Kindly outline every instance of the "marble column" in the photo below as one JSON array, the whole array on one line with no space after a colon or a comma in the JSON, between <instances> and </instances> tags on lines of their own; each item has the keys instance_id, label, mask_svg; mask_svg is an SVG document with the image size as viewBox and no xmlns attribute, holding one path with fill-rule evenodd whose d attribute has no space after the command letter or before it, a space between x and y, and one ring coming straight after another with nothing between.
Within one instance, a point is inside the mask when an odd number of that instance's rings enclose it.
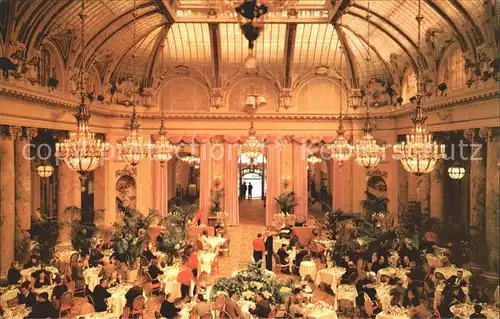
<instances>
[{"instance_id":1,"label":"marble column","mask_svg":"<svg viewBox=\"0 0 500 319\"><path fill-rule=\"evenodd\" d=\"M399 162L397 162L398 186L398 201L397 208L398 212L402 212L407 210L408 206L409 188L409 184L408 173L404 168Z\"/></svg>"},{"instance_id":2,"label":"marble column","mask_svg":"<svg viewBox=\"0 0 500 319\"><path fill-rule=\"evenodd\" d=\"M237 145L238 137L226 136L224 138L224 165L223 163L224 171L224 191L223 206L225 211L229 213L227 223L231 226L235 226L239 224L239 211L238 176L238 143Z\"/></svg>"},{"instance_id":3,"label":"marble column","mask_svg":"<svg viewBox=\"0 0 500 319\"><path fill-rule=\"evenodd\" d=\"M306 138L294 137L293 146L293 188L296 198L296 200L298 205L294 207L294 212L297 217L297 221L307 221L308 213L307 178L307 169L306 148L305 146Z\"/></svg>"},{"instance_id":4,"label":"marble column","mask_svg":"<svg viewBox=\"0 0 500 319\"><path fill-rule=\"evenodd\" d=\"M61 163L58 170L59 171L58 186L58 202L57 213L58 221L63 224L59 228L58 250L64 250L71 247L71 226L70 224L73 219L79 219L81 216L75 216L75 211L71 208L74 207L81 209L81 188L77 173L69 168L65 163Z\"/></svg>"},{"instance_id":5,"label":"marble column","mask_svg":"<svg viewBox=\"0 0 500 319\"><path fill-rule=\"evenodd\" d=\"M107 191L106 186L106 179L107 175L106 168L106 163L102 163L93 173L93 189L92 189L94 196L94 210L105 210L106 204Z\"/></svg>"},{"instance_id":6,"label":"marble column","mask_svg":"<svg viewBox=\"0 0 500 319\"><path fill-rule=\"evenodd\" d=\"M201 214L201 221L204 225L208 223L208 214L210 210L211 206L211 199L212 177L211 156L210 152L211 148L211 144L208 138L200 138L196 140L200 143L200 186L199 203L199 207Z\"/></svg>"},{"instance_id":7,"label":"marble column","mask_svg":"<svg viewBox=\"0 0 500 319\"><path fill-rule=\"evenodd\" d=\"M277 143L276 137L270 135L269 142L266 146L267 156L267 177L266 184L267 182L266 205L266 225L271 225L273 220L273 215L279 212L279 208L274 198L279 196L281 191L281 153L282 149L281 147L282 143ZM305 172L305 166L304 169Z\"/></svg>"},{"instance_id":8,"label":"marble column","mask_svg":"<svg viewBox=\"0 0 500 319\"><path fill-rule=\"evenodd\" d=\"M498 281L499 257L499 242L500 238L499 234L500 230L499 216L500 198L499 180L500 160L500 134L497 130L489 140L487 146L486 186L486 208L485 212L486 236L487 249L489 254L488 257L488 270L492 272Z\"/></svg>"},{"instance_id":9,"label":"marble column","mask_svg":"<svg viewBox=\"0 0 500 319\"><path fill-rule=\"evenodd\" d=\"M0 139L0 249L1 253L0 264L0 277L4 277L9 269L10 265L14 259L14 253L15 235L14 231L15 227L15 188L14 157L14 142L10 136L5 136Z\"/></svg>"},{"instance_id":10,"label":"marble column","mask_svg":"<svg viewBox=\"0 0 500 319\"><path fill-rule=\"evenodd\" d=\"M484 234L486 203L486 167L487 163L486 156L486 149L490 146L485 143L480 144L477 140L470 143L478 146L472 146L471 151L472 154L476 153L473 159L470 160L470 205L469 225L476 230L478 235Z\"/></svg>"},{"instance_id":11,"label":"marble column","mask_svg":"<svg viewBox=\"0 0 500 319\"><path fill-rule=\"evenodd\" d=\"M439 160L436 165L434 170L430 174L430 212L430 216L435 218L443 222L445 218L445 212L444 183L445 173L444 160Z\"/></svg>"},{"instance_id":12,"label":"marble column","mask_svg":"<svg viewBox=\"0 0 500 319\"><path fill-rule=\"evenodd\" d=\"M421 205L421 214L427 214L429 213L430 205L430 174L425 174L417 177L417 198Z\"/></svg>"},{"instance_id":13,"label":"marble column","mask_svg":"<svg viewBox=\"0 0 500 319\"><path fill-rule=\"evenodd\" d=\"M18 138L15 142L14 146L15 150L15 190L16 194L15 205L16 219L15 242L16 252L15 257L19 262L24 263L28 257L29 251L29 232L31 229L31 201L32 197L31 186L31 171L30 150L29 145L31 137L25 138Z\"/></svg>"},{"instance_id":14,"label":"marble column","mask_svg":"<svg viewBox=\"0 0 500 319\"><path fill-rule=\"evenodd\" d=\"M153 188L153 207L152 207L157 213L161 215L161 195L162 197L161 190L162 186L161 184L162 180L161 175L161 165L158 161L154 161L153 164L152 174Z\"/></svg>"}]
</instances>

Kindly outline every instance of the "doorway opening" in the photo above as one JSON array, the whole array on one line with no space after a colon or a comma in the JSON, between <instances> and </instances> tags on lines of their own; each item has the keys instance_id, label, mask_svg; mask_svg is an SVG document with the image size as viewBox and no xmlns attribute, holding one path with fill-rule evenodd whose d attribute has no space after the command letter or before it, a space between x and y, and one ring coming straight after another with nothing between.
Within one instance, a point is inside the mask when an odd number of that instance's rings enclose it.
<instances>
[{"instance_id":1,"label":"doorway opening","mask_svg":"<svg viewBox=\"0 0 500 319\"><path fill-rule=\"evenodd\" d=\"M240 155L238 159L238 182L239 205L240 221L244 221L254 223L260 223L265 222L265 209L266 187L267 189L266 180L267 173L266 170L266 157L261 153L254 161L244 155Z\"/></svg>"}]
</instances>

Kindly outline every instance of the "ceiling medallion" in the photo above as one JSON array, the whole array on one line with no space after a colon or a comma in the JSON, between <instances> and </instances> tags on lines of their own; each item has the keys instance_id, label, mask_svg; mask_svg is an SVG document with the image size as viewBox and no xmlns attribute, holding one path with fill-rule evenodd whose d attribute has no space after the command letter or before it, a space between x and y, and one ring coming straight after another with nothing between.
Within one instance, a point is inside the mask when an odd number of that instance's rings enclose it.
<instances>
[{"instance_id":1,"label":"ceiling medallion","mask_svg":"<svg viewBox=\"0 0 500 319\"><path fill-rule=\"evenodd\" d=\"M84 85L83 67L83 63L80 64L80 103L77 107L77 112L75 115L77 122L77 132L70 132L69 138L60 143L56 143L56 150L55 155L63 160L70 168L78 173L82 188L81 190L84 191L84 184L88 173L96 169L108 155L110 145L96 138L94 134L90 132L89 123L90 114L86 104L86 94L83 89ZM81 1L81 11L80 15L81 21L81 52L84 52L85 48L84 36L85 34L85 1Z\"/></svg>"}]
</instances>

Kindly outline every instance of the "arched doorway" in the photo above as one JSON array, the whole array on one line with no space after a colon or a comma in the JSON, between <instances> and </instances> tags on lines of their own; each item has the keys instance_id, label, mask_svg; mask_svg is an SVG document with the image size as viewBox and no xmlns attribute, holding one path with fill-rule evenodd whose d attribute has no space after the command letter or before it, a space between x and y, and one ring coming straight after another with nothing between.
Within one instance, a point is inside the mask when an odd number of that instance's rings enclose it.
<instances>
[{"instance_id":1,"label":"arched doorway","mask_svg":"<svg viewBox=\"0 0 500 319\"><path fill-rule=\"evenodd\" d=\"M317 151L308 156L306 170L307 168L308 194L308 214L320 220L324 218L325 213L329 212L332 208L332 194L333 190L331 178L332 176L332 169L333 161L319 151Z\"/></svg>"},{"instance_id":2,"label":"arched doorway","mask_svg":"<svg viewBox=\"0 0 500 319\"><path fill-rule=\"evenodd\" d=\"M200 189L200 173L199 158L195 152L180 151L172 160L172 167L171 184L173 187L173 199L176 206L185 207L183 208L193 205L198 205Z\"/></svg>"},{"instance_id":3,"label":"arched doorway","mask_svg":"<svg viewBox=\"0 0 500 319\"><path fill-rule=\"evenodd\" d=\"M260 154L255 160L251 160L245 155L240 155L238 158L238 184L239 204L240 220L255 222L259 224L265 223L265 206L266 190L267 186L266 179L267 174L266 169L266 158L264 154Z\"/></svg>"}]
</instances>

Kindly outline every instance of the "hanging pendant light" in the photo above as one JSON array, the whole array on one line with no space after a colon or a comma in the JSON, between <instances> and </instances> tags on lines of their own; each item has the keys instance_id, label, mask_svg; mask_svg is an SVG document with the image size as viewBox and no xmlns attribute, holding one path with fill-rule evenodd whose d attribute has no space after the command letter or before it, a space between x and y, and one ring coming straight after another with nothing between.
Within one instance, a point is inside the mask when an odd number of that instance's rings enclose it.
<instances>
[{"instance_id":1,"label":"hanging pendant light","mask_svg":"<svg viewBox=\"0 0 500 319\"><path fill-rule=\"evenodd\" d=\"M448 168L448 174L452 180L460 180L464 177L466 173L466 169L457 161L456 160L452 166Z\"/></svg>"},{"instance_id":2,"label":"hanging pendant light","mask_svg":"<svg viewBox=\"0 0 500 319\"><path fill-rule=\"evenodd\" d=\"M339 105L340 109L339 122L339 126L337 132L337 136L333 143L325 145L327 150L331 155L331 157L335 162L336 160L341 167L344 162L348 160L352 157L353 151L353 147L349 142L344 135L345 133L342 120L343 120L342 109L342 91L343 85L342 66L343 52L342 47L338 47L341 51L340 58L340 70L341 74L340 78L339 97Z\"/></svg>"},{"instance_id":3,"label":"hanging pendant light","mask_svg":"<svg viewBox=\"0 0 500 319\"><path fill-rule=\"evenodd\" d=\"M435 167L438 160L442 159L446 156L445 151L445 145L438 145L433 139L432 134L428 133L425 123L427 117L423 115L422 105L421 80L421 75L422 67L419 62L421 57L420 47L421 29L421 24L423 17L421 14L421 5L420 0L418 2L418 14L416 18L418 25L417 62L418 64L416 72L417 89L416 100L416 108L415 113L412 119L414 125L410 134L406 136L406 142L402 142L394 146L394 151L393 158L401 162L405 170L419 176L431 172Z\"/></svg>"},{"instance_id":4,"label":"hanging pendant light","mask_svg":"<svg viewBox=\"0 0 500 319\"><path fill-rule=\"evenodd\" d=\"M54 167L47 161L43 161L36 169L37 174L42 178L47 178L53 175L54 171Z\"/></svg>"},{"instance_id":5,"label":"hanging pendant light","mask_svg":"<svg viewBox=\"0 0 500 319\"><path fill-rule=\"evenodd\" d=\"M241 155L245 156L249 159L251 163L256 161L259 156L263 153L263 145L256 137L256 132L254 128L254 124L253 115L251 115L251 125L249 131L249 135L245 142L241 146L240 151L241 149Z\"/></svg>"},{"instance_id":6,"label":"hanging pendant light","mask_svg":"<svg viewBox=\"0 0 500 319\"><path fill-rule=\"evenodd\" d=\"M162 104L161 109L161 120L160 127L157 140L153 143L152 148L152 155L153 159L157 161L162 165L171 159L175 150L175 148L166 137L166 132L164 126L164 108ZM162 55L161 59L162 63L161 71L160 71L163 76L163 53L164 45L161 45L161 49Z\"/></svg>"},{"instance_id":7,"label":"hanging pendant light","mask_svg":"<svg viewBox=\"0 0 500 319\"><path fill-rule=\"evenodd\" d=\"M356 143L354 151L356 163L368 169L376 166L383 160L385 159L385 146L379 146L375 138L373 137L372 132L375 126L374 122L370 120L369 112L370 102L370 97L372 94L371 90L374 83L374 79L370 78L366 87L367 93L364 98L361 99L361 105L363 102L366 106L366 119L364 129L364 137ZM370 14L367 15L368 33L368 37L367 41L368 51L366 60L367 64L368 76L370 77L370 67L371 63L370 48ZM370 2L368 2L368 11L370 11Z\"/></svg>"},{"instance_id":8,"label":"hanging pendant light","mask_svg":"<svg viewBox=\"0 0 500 319\"><path fill-rule=\"evenodd\" d=\"M87 177L88 173L96 169L108 155L110 146L107 142L104 142L94 136L96 135L90 131L89 123L90 113L86 105L86 95L84 85L84 63L85 41L84 37L85 33L85 1L82 0L80 17L81 21L81 60L79 72L80 78L80 103L77 107L77 113L74 115L77 122L77 132L69 132L69 138L62 140L64 141L56 144L56 150L55 155L63 160L64 163L71 169L77 172L82 186L82 191L85 190L83 186Z\"/></svg>"}]
</instances>

